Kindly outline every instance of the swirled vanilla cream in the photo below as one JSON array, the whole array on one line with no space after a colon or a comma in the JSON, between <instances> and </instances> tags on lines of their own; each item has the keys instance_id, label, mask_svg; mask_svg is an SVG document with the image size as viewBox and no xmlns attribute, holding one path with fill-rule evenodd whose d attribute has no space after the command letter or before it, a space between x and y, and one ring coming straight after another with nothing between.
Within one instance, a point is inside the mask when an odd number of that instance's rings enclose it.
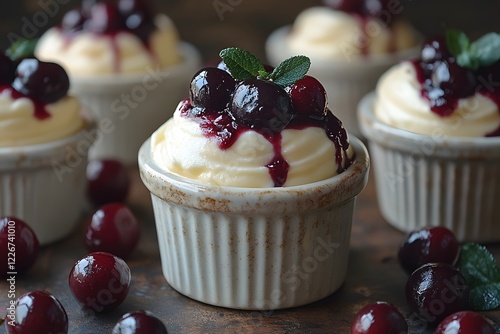
<instances>
[{"instance_id":1,"label":"swirled vanilla cream","mask_svg":"<svg viewBox=\"0 0 500 334\"><path fill-rule=\"evenodd\" d=\"M443 101L433 102L428 99L443 94L444 89L435 88L430 94L426 90L425 82L419 80L417 71L419 64L415 62L405 61L395 66L385 73L380 79L376 89L376 99L374 103L374 112L377 118L391 126L416 133L437 136L478 137L490 135L500 128L500 114L498 106L491 98L477 90L472 89L471 93L457 99L451 91L446 94L450 96L442 96ZM455 99L455 103L448 103Z\"/></svg>"},{"instance_id":2,"label":"swirled vanilla cream","mask_svg":"<svg viewBox=\"0 0 500 334\"><path fill-rule=\"evenodd\" d=\"M55 102L42 105L25 96L23 96L16 92L10 87L0 89L0 147L9 147L39 144L54 141L65 138L74 134L81 130L86 126L86 122L80 115L80 106L78 100L72 96L67 96Z\"/></svg>"},{"instance_id":3,"label":"swirled vanilla cream","mask_svg":"<svg viewBox=\"0 0 500 334\"><path fill-rule=\"evenodd\" d=\"M127 8L128 1L121 0L117 5L110 3L98 3L88 8L75 9L66 14L61 25L50 29L42 35L38 43L35 53L37 57L43 60L52 61L60 63L70 75L85 76L95 76L120 73L141 73L149 69L166 68L182 61L182 57L179 49L179 40L176 28L170 19L164 15L158 15L154 20L148 8L141 6L137 8Z\"/></svg>"},{"instance_id":4,"label":"swirled vanilla cream","mask_svg":"<svg viewBox=\"0 0 500 334\"><path fill-rule=\"evenodd\" d=\"M385 14L378 17L361 12L348 12L324 6L319 6L306 9L298 15L289 33L286 37L286 46L291 53L308 55L312 59L342 61L350 62L362 60L365 55L377 55L390 53L411 48L418 44L418 38L416 32L409 23L397 17L398 11L394 14L387 10Z\"/></svg>"}]
</instances>

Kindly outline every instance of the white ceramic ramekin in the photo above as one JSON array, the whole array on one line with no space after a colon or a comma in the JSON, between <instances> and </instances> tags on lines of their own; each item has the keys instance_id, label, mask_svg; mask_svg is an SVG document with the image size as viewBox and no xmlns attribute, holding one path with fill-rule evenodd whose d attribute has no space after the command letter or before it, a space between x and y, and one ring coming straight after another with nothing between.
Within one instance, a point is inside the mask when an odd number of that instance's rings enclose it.
<instances>
[{"instance_id":1,"label":"white ceramic ramekin","mask_svg":"<svg viewBox=\"0 0 500 334\"><path fill-rule=\"evenodd\" d=\"M420 45L413 48L390 54L367 56L361 61L349 61L342 59L338 61L315 58L310 55L312 63L308 74L316 78L323 84L328 95L328 103L330 110L341 119L345 128L351 133L358 137L362 138L362 134L359 129L356 112L358 104L362 97L374 89L380 76L392 66L402 60L412 58L418 55L420 51ZM286 39L292 26L285 26L274 31L268 38L265 46L267 58L271 65L275 66L285 59L296 55L287 46Z\"/></svg>"},{"instance_id":2,"label":"white ceramic ramekin","mask_svg":"<svg viewBox=\"0 0 500 334\"><path fill-rule=\"evenodd\" d=\"M89 125L87 128L72 136L61 140L35 145L5 148L0 148L0 216L12 216L24 220L34 231L41 245L52 243L69 235L79 223L84 209L86 185L86 173L88 151L94 140L93 135L94 125Z\"/></svg>"},{"instance_id":3,"label":"white ceramic ramekin","mask_svg":"<svg viewBox=\"0 0 500 334\"><path fill-rule=\"evenodd\" d=\"M345 280L347 268L351 227L355 198L367 183L369 159L365 146L356 138L352 137L351 142L356 153L356 162L341 174L326 180L306 185L282 188L250 188L222 187L203 185L167 172L155 163L150 154L150 140L146 141L139 153L139 167L142 180L151 193L156 222L163 272L168 283L179 292L194 299L213 305L241 309L271 310L298 306L313 302L332 294Z\"/></svg>"},{"instance_id":4,"label":"white ceramic ramekin","mask_svg":"<svg viewBox=\"0 0 500 334\"><path fill-rule=\"evenodd\" d=\"M378 120L373 113L373 104L376 94L370 93L360 103L358 112L361 130L368 140L373 163L378 201L382 214L389 223L404 232L408 232L428 226L444 226L452 230L460 241L489 242L500 241L500 224L497 207L500 197L500 137L469 138L465 137L436 137L417 134L392 127Z\"/></svg>"},{"instance_id":5,"label":"white ceramic ramekin","mask_svg":"<svg viewBox=\"0 0 500 334\"><path fill-rule=\"evenodd\" d=\"M137 164L137 154L142 143L162 124L171 117L179 101L186 98L185 94L194 73L199 69L201 62L200 54L192 45L182 42L180 48L184 60L179 64L166 69L152 68L141 74L124 74L108 75L101 77L82 77L70 76L72 93L78 97L84 107L96 122L98 135L89 155L91 159L108 158L117 159L127 164L133 165Z\"/></svg>"}]
</instances>

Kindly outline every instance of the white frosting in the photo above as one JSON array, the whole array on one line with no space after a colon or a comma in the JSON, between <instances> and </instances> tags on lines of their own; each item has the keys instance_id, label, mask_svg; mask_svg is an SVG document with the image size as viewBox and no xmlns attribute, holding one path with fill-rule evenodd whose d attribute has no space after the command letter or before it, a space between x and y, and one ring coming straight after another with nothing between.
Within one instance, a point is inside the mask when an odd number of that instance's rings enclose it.
<instances>
[{"instance_id":1,"label":"white frosting","mask_svg":"<svg viewBox=\"0 0 500 334\"><path fill-rule=\"evenodd\" d=\"M442 117L431 111L429 102L421 94L421 85L417 80L415 68L411 62L407 61L395 66L386 72L379 80L376 91L377 97L374 106L375 115L383 122L394 127L417 133L436 136L481 137L497 129L500 125L500 114L498 108L494 102L480 94L476 94L470 97L459 100L458 106L450 116Z\"/></svg>"},{"instance_id":2,"label":"white frosting","mask_svg":"<svg viewBox=\"0 0 500 334\"><path fill-rule=\"evenodd\" d=\"M360 18L341 11L334 10L328 7L313 7L305 10L297 16L287 40L288 47L292 53L305 54L312 58L329 59L343 59L347 61L360 60L363 53L370 54L381 54L411 48L417 44L416 32L405 22L401 20L395 20L389 28L380 21L370 18L363 22Z\"/></svg>"},{"instance_id":3,"label":"white frosting","mask_svg":"<svg viewBox=\"0 0 500 334\"><path fill-rule=\"evenodd\" d=\"M65 97L53 103L46 106L46 110L51 116L44 119L39 119L34 116L35 111L33 102L29 99L24 97L16 99L13 99L10 94L10 90L5 90L0 93L0 147L8 147L38 144L62 139L76 133L85 127L85 121L80 115L80 106L78 100L73 97Z\"/></svg>"},{"instance_id":4,"label":"white frosting","mask_svg":"<svg viewBox=\"0 0 500 334\"><path fill-rule=\"evenodd\" d=\"M170 19L165 16L159 16L156 22L159 29L152 34L149 41L150 49L146 48L139 38L129 32L121 32L114 38L104 35L99 35L88 32L82 32L70 38L66 36L57 28L51 28L40 38L35 52L36 56L42 60L56 62L62 65L70 75L89 76L118 73L139 73L144 72L149 68L154 68L158 66L165 68L181 61L181 56L178 47L178 37L176 29Z\"/></svg>"},{"instance_id":5,"label":"white frosting","mask_svg":"<svg viewBox=\"0 0 500 334\"><path fill-rule=\"evenodd\" d=\"M274 150L272 144L260 134L254 131L250 130L242 134L230 148L222 150L214 139L206 137L202 132L198 123L190 118L181 116L178 107L173 116L152 135L152 151L153 159L162 167L171 172L199 182L205 184L225 186L261 188L275 186L266 166L271 162L274 156ZM316 127L309 127L302 130L283 130L281 143L283 156L289 165L289 170L285 186L301 185L322 180L336 175L338 167L335 158L335 147L333 143L326 135L324 130ZM351 159L353 152L350 147L347 152Z\"/></svg>"}]
</instances>

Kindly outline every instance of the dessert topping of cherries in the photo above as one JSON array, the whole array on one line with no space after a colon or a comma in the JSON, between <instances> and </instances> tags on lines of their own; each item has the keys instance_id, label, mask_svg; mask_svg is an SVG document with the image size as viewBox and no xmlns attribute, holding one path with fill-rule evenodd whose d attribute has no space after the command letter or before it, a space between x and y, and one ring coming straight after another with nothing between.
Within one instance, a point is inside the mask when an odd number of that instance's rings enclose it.
<instances>
[{"instance_id":1,"label":"dessert topping of cherries","mask_svg":"<svg viewBox=\"0 0 500 334\"><path fill-rule=\"evenodd\" d=\"M20 40L15 43L4 53L0 53L0 92L8 93L14 99L25 97L31 99L34 105L34 116L39 119L49 118L50 116L46 109L46 105L57 101L66 96L68 92L70 84L69 78L66 72L60 65L50 62L44 62L39 60L32 55L35 42L32 40Z\"/></svg>"},{"instance_id":2,"label":"dessert topping of cherries","mask_svg":"<svg viewBox=\"0 0 500 334\"><path fill-rule=\"evenodd\" d=\"M314 78L306 75L311 62L306 56L298 56L287 59L275 68L261 64L259 60L249 52L236 48L229 48L221 51L220 55L223 60L217 67L204 68L195 74L191 82L189 100L182 101L180 107L182 116L196 119L205 135L216 139L221 149L226 149L232 146L240 134L250 129L261 134L273 144L275 155L267 165L275 186L283 186L287 179L288 165L281 153L281 131L285 129L301 129L313 126L323 128L336 147L337 156L335 158L339 166L338 173L346 169L352 162L345 159L348 146L347 134L341 123L328 109L325 88Z\"/></svg>"},{"instance_id":3,"label":"dessert topping of cherries","mask_svg":"<svg viewBox=\"0 0 500 334\"><path fill-rule=\"evenodd\" d=\"M87 31L97 34L113 36L118 33L124 31L130 32L140 38L146 46L148 43L149 37L156 28L153 21L153 17L148 0L106 0L99 2L92 0L84 0L81 7L67 12L64 16L60 26L61 30L69 36L81 31Z\"/></svg>"},{"instance_id":4,"label":"dessert topping of cherries","mask_svg":"<svg viewBox=\"0 0 500 334\"><path fill-rule=\"evenodd\" d=\"M325 5L337 10L352 14L356 14L364 17L367 16L378 17L383 15L383 12L388 10L389 0L322 0Z\"/></svg>"},{"instance_id":5,"label":"dessert topping of cherries","mask_svg":"<svg viewBox=\"0 0 500 334\"><path fill-rule=\"evenodd\" d=\"M429 39L422 46L420 59L413 61L417 74L417 78L421 84L421 95L430 102L431 110L438 115L442 117L450 116L457 108L459 99L466 98L478 92L489 97L498 105L500 101L500 92L499 88L484 83L491 82L492 76L499 77L500 66L494 66L500 61L500 35L493 33L487 34L474 42L470 42L467 36L462 32L454 30L449 30L445 37L440 36ZM496 130L492 135L499 135Z\"/></svg>"}]
</instances>

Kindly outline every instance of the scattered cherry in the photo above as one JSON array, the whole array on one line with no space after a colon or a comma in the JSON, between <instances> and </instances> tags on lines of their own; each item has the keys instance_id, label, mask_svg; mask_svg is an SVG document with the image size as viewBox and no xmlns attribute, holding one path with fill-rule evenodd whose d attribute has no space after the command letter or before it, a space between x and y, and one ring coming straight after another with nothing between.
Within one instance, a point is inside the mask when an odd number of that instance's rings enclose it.
<instances>
[{"instance_id":1,"label":"scattered cherry","mask_svg":"<svg viewBox=\"0 0 500 334\"><path fill-rule=\"evenodd\" d=\"M126 166L117 160L109 159L104 159L102 160L91 160L88 164L86 174L88 183L87 188L87 195L93 204L97 206L115 202L123 202L126 200L130 186L130 177Z\"/></svg>"},{"instance_id":2,"label":"scattered cherry","mask_svg":"<svg viewBox=\"0 0 500 334\"><path fill-rule=\"evenodd\" d=\"M77 261L71 270L68 281L70 289L74 297L83 307L99 313L109 311L119 306L124 300L128 293L131 280L131 274L130 269L124 260L106 252L94 252Z\"/></svg>"},{"instance_id":3,"label":"scattered cherry","mask_svg":"<svg viewBox=\"0 0 500 334\"><path fill-rule=\"evenodd\" d=\"M462 311L450 315L441 321L434 333L435 334L495 334L495 330L491 324L482 316L478 313L470 311Z\"/></svg>"},{"instance_id":4,"label":"scattered cherry","mask_svg":"<svg viewBox=\"0 0 500 334\"><path fill-rule=\"evenodd\" d=\"M454 233L445 227L437 226L439 227L429 227L414 231L409 234L403 244L400 246L398 254L399 261L404 270L409 274L421 266L427 263L433 263L442 262L454 265L458 259L460 247Z\"/></svg>"},{"instance_id":5,"label":"scattered cherry","mask_svg":"<svg viewBox=\"0 0 500 334\"><path fill-rule=\"evenodd\" d=\"M39 249L39 242L33 230L23 221L17 218L9 217L0 217L0 258L2 269L0 276L8 277L10 276L9 272L14 272L19 275L29 270L36 261Z\"/></svg>"},{"instance_id":6,"label":"scattered cherry","mask_svg":"<svg viewBox=\"0 0 500 334\"><path fill-rule=\"evenodd\" d=\"M19 297L15 302L13 313L9 309L5 321L6 330L8 334L30 334L34 333L41 334L64 334L68 332L68 319L67 314L64 308L57 298L50 293L46 291L37 290L26 293Z\"/></svg>"},{"instance_id":7,"label":"scattered cherry","mask_svg":"<svg viewBox=\"0 0 500 334\"><path fill-rule=\"evenodd\" d=\"M112 334L168 334L167 330L164 324L156 317L150 311L138 310L123 315L116 324L112 330Z\"/></svg>"},{"instance_id":8,"label":"scattered cherry","mask_svg":"<svg viewBox=\"0 0 500 334\"><path fill-rule=\"evenodd\" d=\"M293 107L297 114L309 114L319 116L326 116L327 112L326 104L327 102L327 94L322 84L316 79L310 76L305 76L285 89L290 96Z\"/></svg>"},{"instance_id":9,"label":"scattered cherry","mask_svg":"<svg viewBox=\"0 0 500 334\"><path fill-rule=\"evenodd\" d=\"M85 243L89 252L108 252L125 260L130 255L135 248L139 240L140 234L140 227L137 219L130 209L125 205L121 203L111 203L101 207L96 211L88 222L85 229Z\"/></svg>"},{"instance_id":10,"label":"scattered cherry","mask_svg":"<svg viewBox=\"0 0 500 334\"><path fill-rule=\"evenodd\" d=\"M235 81L231 75L224 70L212 67L208 67L200 70L194 76L190 85L190 99L193 106L203 107L215 111L221 111L226 108L230 100L232 94L235 88Z\"/></svg>"},{"instance_id":11,"label":"scattered cherry","mask_svg":"<svg viewBox=\"0 0 500 334\"><path fill-rule=\"evenodd\" d=\"M406 298L411 308L429 323L433 324L437 324L444 318L453 313L466 309L466 300L468 288L465 280L459 270L448 264L442 263L429 263L422 266L413 272L408 279L406 286Z\"/></svg>"},{"instance_id":12,"label":"scattered cherry","mask_svg":"<svg viewBox=\"0 0 500 334\"><path fill-rule=\"evenodd\" d=\"M4 53L0 51L0 85L10 85L14 79L15 77L15 71L16 67L14 62Z\"/></svg>"},{"instance_id":13,"label":"scattered cherry","mask_svg":"<svg viewBox=\"0 0 500 334\"><path fill-rule=\"evenodd\" d=\"M70 83L68 75L62 67L56 63L46 62L42 62L35 58L24 58L19 64L16 71L16 76L12 84L13 88L20 93L42 103L49 103L54 102L67 95Z\"/></svg>"},{"instance_id":14,"label":"scattered cherry","mask_svg":"<svg viewBox=\"0 0 500 334\"><path fill-rule=\"evenodd\" d=\"M364 306L356 315L351 328L351 333L354 334L402 334L408 332L408 325L404 317L394 305L386 302L378 301L378 302Z\"/></svg>"},{"instance_id":15,"label":"scattered cherry","mask_svg":"<svg viewBox=\"0 0 500 334\"><path fill-rule=\"evenodd\" d=\"M274 132L280 132L286 126L293 116L293 110L290 98L285 90L274 83L257 79L248 79L237 85L232 98L231 109L232 114L238 123L250 128Z\"/></svg>"}]
</instances>

